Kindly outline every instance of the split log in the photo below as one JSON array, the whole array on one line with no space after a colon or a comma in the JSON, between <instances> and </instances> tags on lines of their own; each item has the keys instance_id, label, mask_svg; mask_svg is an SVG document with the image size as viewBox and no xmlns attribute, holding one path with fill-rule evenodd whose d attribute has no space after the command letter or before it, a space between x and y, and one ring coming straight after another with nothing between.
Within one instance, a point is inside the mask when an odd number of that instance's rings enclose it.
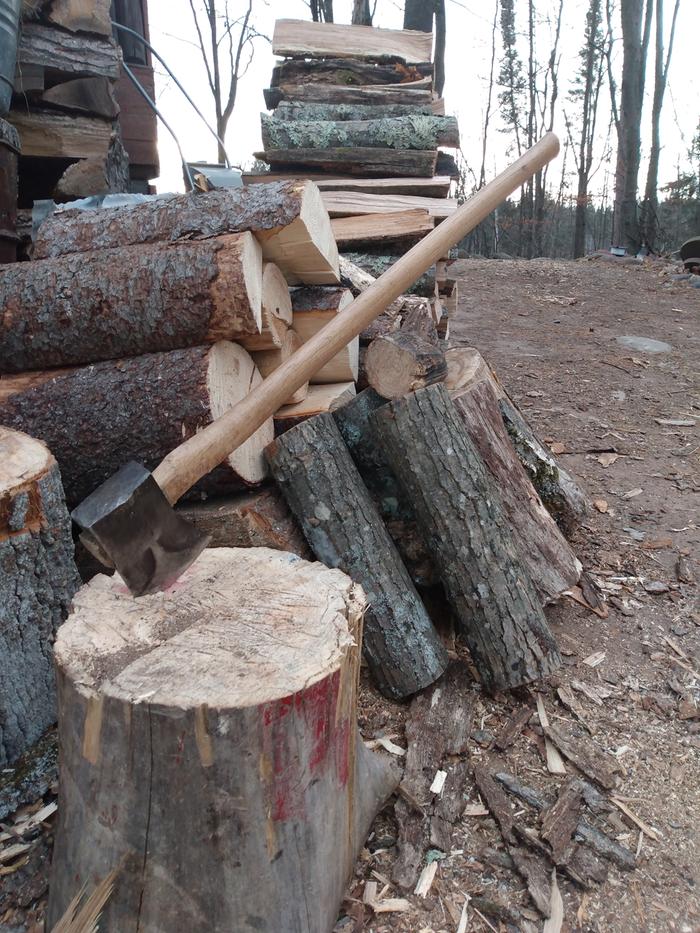
<instances>
[{"instance_id":1,"label":"split log","mask_svg":"<svg viewBox=\"0 0 700 933\"><path fill-rule=\"evenodd\" d=\"M387 117L410 116L417 114L430 115L434 113L433 107L429 104L362 104L310 102L305 103L284 100L280 102L274 111L274 118L288 120L361 120L382 119Z\"/></svg>"},{"instance_id":2,"label":"split log","mask_svg":"<svg viewBox=\"0 0 700 933\"><path fill-rule=\"evenodd\" d=\"M68 501L74 507L129 460L136 460L152 470L165 455L244 397L261 379L253 361L242 347L223 341L211 347L199 347L100 363L81 368L9 397L0 407L0 423L37 436L49 445L59 463ZM269 418L258 431L194 488L210 492L227 492L260 482L267 473L262 450L273 438L273 424Z\"/></svg>"},{"instance_id":3,"label":"split log","mask_svg":"<svg viewBox=\"0 0 700 933\"><path fill-rule=\"evenodd\" d=\"M424 106L432 102L432 90L424 81L404 84L349 87L342 85L318 84L287 84L272 88L264 88L263 93L266 109L273 110L283 101L298 101L304 103L357 104L371 105L398 104Z\"/></svg>"},{"instance_id":4,"label":"split log","mask_svg":"<svg viewBox=\"0 0 700 933\"><path fill-rule=\"evenodd\" d=\"M366 247L387 249L392 247L400 247L404 251L434 229L434 221L428 212L423 210L410 210L383 214L376 213L338 218L331 221L332 230L339 248L350 250L360 250Z\"/></svg>"},{"instance_id":5,"label":"split log","mask_svg":"<svg viewBox=\"0 0 700 933\"><path fill-rule=\"evenodd\" d=\"M291 428L310 418L322 413L335 411L355 396L355 383L350 381L336 384L310 385L306 397L299 403L285 405L276 412L274 416L275 435L279 436Z\"/></svg>"},{"instance_id":6,"label":"split log","mask_svg":"<svg viewBox=\"0 0 700 933\"><path fill-rule=\"evenodd\" d=\"M262 351L283 348L287 331L292 323L292 310L291 299L287 282L278 266L267 261L263 266L261 292L261 333L243 336L239 342L249 351Z\"/></svg>"},{"instance_id":7,"label":"split log","mask_svg":"<svg viewBox=\"0 0 700 933\"><path fill-rule=\"evenodd\" d=\"M397 783L393 767L361 743L355 722L364 594L345 574L268 549L218 549L206 550L171 590L134 601L118 578L97 577L78 593L70 619L60 628L56 649L59 695L62 775L48 914L51 928L82 888L118 868L118 881L99 922L103 933L234 930L246 933L284 929L326 933L334 924L353 867L374 816ZM113 764L128 763L128 778Z\"/></svg>"},{"instance_id":8,"label":"split log","mask_svg":"<svg viewBox=\"0 0 700 933\"><path fill-rule=\"evenodd\" d=\"M270 86L275 87L285 84L320 83L346 86L392 84L428 77L432 78L433 70L432 62L416 63L408 67L400 62L381 64L358 60L329 58L322 60L308 61L300 59L290 59L280 62L274 66Z\"/></svg>"},{"instance_id":9,"label":"split log","mask_svg":"<svg viewBox=\"0 0 700 933\"><path fill-rule=\"evenodd\" d=\"M349 290L342 288L309 287L294 289L291 296L293 313L293 326L303 343L307 341L352 302L352 295ZM338 383L355 380L358 374L359 338L354 338L342 351L337 354L315 374L311 381L313 384Z\"/></svg>"},{"instance_id":10,"label":"split log","mask_svg":"<svg viewBox=\"0 0 700 933\"><path fill-rule=\"evenodd\" d=\"M355 192L344 190L329 191L324 189L322 193L324 203L331 217L353 216L358 214L377 213L387 213L394 210L399 211L418 209L427 210L430 215L437 220L447 219L458 208L456 199L444 197L430 197L376 193L371 191Z\"/></svg>"},{"instance_id":11,"label":"split log","mask_svg":"<svg viewBox=\"0 0 700 933\"><path fill-rule=\"evenodd\" d=\"M363 121L294 121L278 120L273 116L261 114L262 141L265 150L282 149L327 149L352 146L401 150L430 150L439 146L459 148L459 131L456 118L420 115L393 117Z\"/></svg>"},{"instance_id":12,"label":"split log","mask_svg":"<svg viewBox=\"0 0 700 933\"><path fill-rule=\"evenodd\" d=\"M38 262L15 264L4 271L0 286L0 302L4 340L0 346L0 371L11 372L92 362L233 339L260 332L262 261L259 244L249 232L199 241L105 249Z\"/></svg>"},{"instance_id":13,"label":"split log","mask_svg":"<svg viewBox=\"0 0 700 933\"><path fill-rule=\"evenodd\" d=\"M120 58L117 46L113 40L96 36L89 36L82 33L78 35L48 26L36 23L25 22L20 30L18 40L18 59L20 68L24 65L34 65L49 68L54 72L74 77L102 76L117 81L120 75Z\"/></svg>"},{"instance_id":14,"label":"split log","mask_svg":"<svg viewBox=\"0 0 700 933\"><path fill-rule=\"evenodd\" d=\"M378 255L356 252L345 252L343 258L370 274L375 280L398 260L399 255ZM435 293L435 266L432 266L429 270L419 277L413 285L407 290L407 294L431 298Z\"/></svg>"},{"instance_id":15,"label":"split log","mask_svg":"<svg viewBox=\"0 0 700 933\"><path fill-rule=\"evenodd\" d=\"M543 604L555 600L577 583L582 571L581 566L550 514L545 508L520 463L502 422L497 398L488 381L475 382L469 389L452 395L453 403L471 440L499 490L505 515L511 527L523 566L527 569Z\"/></svg>"},{"instance_id":16,"label":"split log","mask_svg":"<svg viewBox=\"0 0 700 933\"><path fill-rule=\"evenodd\" d=\"M411 30L395 30L363 26L313 23L302 20L280 19L275 22L272 44L273 54L285 57L334 58L372 60L382 62L399 60L407 64L430 62L432 54L432 34Z\"/></svg>"},{"instance_id":17,"label":"split log","mask_svg":"<svg viewBox=\"0 0 700 933\"><path fill-rule=\"evenodd\" d=\"M401 317L406 300L405 296L401 296L388 305L383 312L370 323L360 335L360 347L368 344L378 336L395 332L401 325ZM341 285L349 289L356 298L376 280L373 276L345 257L341 256L339 264L341 281Z\"/></svg>"},{"instance_id":18,"label":"split log","mask_svg":"<svg viewBox=\"0 0 700 933\"><path fill-rule=\"evenodd\" d=\"M167 196L136 205L90 211L75 211L55 213L45 220L39 229L33 258L53 258L71 253L137 244L212 237L219 234L252 231L261 244L265 260L276 262L290 283L331 284L338 281L338 257L329 219L316 185L305 181L286 181L244 188L222 189L206 193Z\"/></svg>"},{"instance_id":19,"label":"split log","mask_svg":"<svg viewBox=\"0 0 700 933\"><path fill-rule=\"evenodd\" d=\"M307 173L304 177L312 179L324 195L331 192L355 192L360 194L426 197L432 202L438 199L447 199L452 180L447 177L417 178L359 178L348 176L331 177L314 173ZM268 181L289 179L290 173L270 173L259 174L244 173L243 180L246 185Z\"/></svg>"},{"instance_id":20,"label":"split log","mask_svg":"<svg viewBox=\"0 0 700 933\"><path fill-rule=\"evenodd\" d=\"M65 109L96 115L110 120L116 118L120 112L112 89L114 85L105 77L92 77L90 78L77 78L54 86L45 91L41 97L41 102Z\"/></svg>"},{"instance_id":21,"label":"split log","mask_svg":"<svg viewBox=\"0 0 700 933\"><path fill-rule=\"evenodd\" d=\"M70 164L56 184L53 193L54 199L59 202L101 194L106 194L117 189L111 185L107 175L107 163L105 157L93 157Z\"/></svg>"},{"instance_id":22,"label":"split log","mask_svg":"<svg viewBox=\"0 0 700 933\"><path fill-rule=\"evenodd\" d=\"M545 620L534 586L521 562L504 515L497 486L490 478L443 386L435 385L385 405L372 415L377 437L394 472L413 506L466 642L485 686L490 690L509 689L548 675L560 664L558 649Z\"/></svg>"},{"instance_id":23,"label":"split log","mask_svg":"<svg viewBox=\"0 0 700 933\"><path fill-rule=\"evenodd\" d=\"M345 404L334 411L334 418L350 454L371 497L412 579L417 586L426 587L438 583L439 579L417 520L412 504L399 484L373 431L370 419L373 412L388 402L371 388L367 388Z\"/></svg>"},{"instance_id":24,"label":"split log","mask_svg":"<svg viewBox=\"0 0 700 933\"><path fill-rule=\"evenodd\" d=\"M370 344L365 359L365 368L370 386L386 399L396 399L416 390L444 380L447 368L444 354L440 348L426 338L402 329L396 333L377 338Z\"/></svg>"},{"instance_id":25,"label":"split log","mask_svg":"<svg viewBox=\"0 0 700 933\"><path fill-rule=\"evenodd\" d=\"M300 149L276 149L255 153L256 157L269 163L273 172L280 168L302 170L300 174L304 175L304 169L309 167L336 173L341 172L353 175L366 176L393 174L420 177L433 174L436 163L436 151L382 149L361 147L339 147L324 149L318 148Z\"/></svg>"},{"instance_id":26,"label":"split log","mask_svg":"<svg viewBox=\"0 0 700 933\"><path fill-rule=\"evenodd\" d=\"M3 673L0 679L0 766L6 767L37 741L56 718L56 700L52 647L56 631L67 615L71 600L80 583L74 562L70 520L66 509L58 466L48 449L40 441L0 426L0 610L0 655Z\"/></svg>"},{"instance_id":27,"label":"split log","mask_svg":"<svg viewBox=\"0 0 700 933\"><path fill-rule=\"evenodd\" d=\"M420 337L434 345L439 347L439 338L431 304L428 299L417 296L406 296L403 302L401 324L401 332L410 333Z\"/></svg>"},{"instance_id":28,"label":"split log","mask_svg":"<svg viewBox=\"0 0 700 933\"><path fill-rule=\"evenodd\" d=\"M49 158L59 158L76 159L92 157L106 158L113 131L112 122L96 117L83 116L45 109L12 110L12 121L20 135L22 143L22 155Z\"/></svg>"},{"instance_id":29,"label":"split log","mask_svg":"<svg viewBox=\"0 0 700 933\"><path fill-rule=\"evenodd\" d=\"M435 681L447 666L446 652L350 456L331 414L327 413L306 421L277 438L267 451L271 470L317 558L327 565L343 569L362 585L367 595L369 606L365 620L364 653L378 688L384 695L397 699L409 696Z\"/></svg>"},{"instance_id":30,"label":"split log","mask_svg":"<svg viewBox=\"0 0 700 933\"><path fill-rule=\"evenodd\" d=\"M72 32L95 33L111 37L112 31L110 12L110 0L53 0L48 11L48 18L50 22Z\"/></svg>"},{"instance_id":31,"label":"split log","mask_svg":"<svg viewBox=\"0 0 700 933\"><path fill-rule=\"evenodd\" d=\"M176 508L177 512L199 530L210 537L209 547L234 547L239 548L264 547L293 553L306 560L312 559L311 552L296 521L275 485L232 496L194 503L190 502L180 503Z\"/></svg>"},{"instance_id":32,"label":"split log","mask_svg":"<svg viewBox=\"0 0 700 933\"><path fill-rule=\"evenodd\" d=\"M269 375L283 363L287 361L302 344L302 340L296 332L290 328L283 336L281 346L273 349L258 351L252 354L253 359L263 379ZM309 388L308 382L300 386L286 402L291 405L302 402L307 396Z\"/></svg>"},{"instance_id":33,"label":"split log","mask_svg":"<svg viewBox=\"0 0 700 933\"><path fill-rule=\"evenodd\" d=\"M575 479L561 465L551 453L538 439L519 410L509 398L505 397L499 400L500 409L507 431L519 458L529 475L542 500L564 532L572 533L590 509L586 495Z\"/></svg>"}]
</instances>

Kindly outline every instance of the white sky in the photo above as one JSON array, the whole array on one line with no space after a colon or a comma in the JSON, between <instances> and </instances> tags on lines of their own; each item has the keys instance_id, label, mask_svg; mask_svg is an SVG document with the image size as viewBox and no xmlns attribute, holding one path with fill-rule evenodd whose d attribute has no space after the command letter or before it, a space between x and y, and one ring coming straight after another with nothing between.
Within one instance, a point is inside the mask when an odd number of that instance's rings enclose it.
<instances>
[{"instance_id":1,"label":"white sky","mask_svg":"<svg viewBox=\"0 0 700 933\"><path fill-rule=\"evenodd\" d=\"M469 165L477 171L480 166L482 127L487 96L494 0L447 0L446 111L459 117L463 153ZM677 164L686 165L685 154L697 126L700 113L700 71L697 66L698 0L681 0L674 50L662 121L662 151L660 185L675 177ZM149 0L151 40L213 124L213 105L199 51L188 0ZM226 141L228 154L233 164L251 165L252 153L261 148L259 113L265 109L262 89L268 85L275 58L267 41L258 38L254 58L240 86ZM156 77L157 104L177 134L187 159L216 161L216 142L169 79L158 67ZM578 62L577 54L584 34L587 0L565 0L561 44L560 105L571 108L565 97ZM307 4L301 0L254 0L255 28L271 38L275 18L311 18ZM158 125L161 177L156 183L159 190L183 190L182 174L175 144L162 125ZM508 164L509 135L492 129L489 136L488 170L491 175ZM402 27L403 4L395 0L378 0L374 25L392 28ZM538 30L539 58L545 62L549 52L547 16L557 0L538 0L537 11L542 22ZM350 22L351 0L335 0L335 22ZM647 110L653 88L653 33L647 82ZM525 3L517 0L516 15L518 30L525 28ZM604 165L594 180L594 187L600 190L610 169ZM565 128L560 106L555 130L564 142ZM561 173L561 157L551 168L550 180L558 179ZM667 32L670 24L672 0L666 0ZM229 0L233 11L244 8L243 0ZM646 167L643 155L640 183L643 188ZM607 114L609 97L605 88L604 106ZM497 61L502 52L498 36ZM621 59L621 46L615 54ZM600 124L608 125L606 115Z\"/></svg>"}]
</instances>

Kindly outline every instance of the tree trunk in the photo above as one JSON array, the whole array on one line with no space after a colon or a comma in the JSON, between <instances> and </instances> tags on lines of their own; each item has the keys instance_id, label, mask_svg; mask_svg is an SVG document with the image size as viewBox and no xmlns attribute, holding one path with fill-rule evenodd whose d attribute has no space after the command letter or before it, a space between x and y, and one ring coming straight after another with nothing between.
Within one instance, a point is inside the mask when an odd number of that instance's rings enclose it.
<instances>
[{"instance_id":1,"label":"tree trunk","mask_svg":"<svg viewBox=\"0 0 700 933\"><path fill-rule=\"evenodd\" d=\"M444 380L447 372L447 366L444 353L439 347L425 338L404 330L379 337L370 344L365 359L365 368L370 386L383 397L389 399L401 398L411 392Z\"/></svg>"},{"instance_id":2,"label":"tree trunk","mask_svg":"<svg viewBox=\"0 0 700 933\"><path fill-rule=\"evenodd\" d=\"M334 412L335 421L360 475L414 583L422 587L435 585L439 580L410 500L406 497L389 464L372 428L370 420L373 413L388 402L369 387Z\"/></svg>"},{"instance_id":3,"label":"tree trunk","mask_svg":"<svg viewBox=\"0 0 700 933\"><path fill-rule=\"evenodd\" d=\"M399 63L379 64L349 59L335 59L317 60L289 59L274 65L271 81L271 88L287 84L320 83L335 85L355 86L388 84L392 85L432 76L432 65L428 62L407 67Z\"/></svg>"},{"instance_id":4,"label":"tree trunk","mask_svg":"<svg viewBox=\"0 0 700 933\"><path fill-rule=\"evenodd\" d=\"M368 597L369 607L365 621L364 652L377 685L384 695L397 699L411 695L434 681L444 670L447 662L446 653L393 543L370 497L330 414L323 414L292 429L277 439L268 451L271 470L318 559L327 565L343 569L362 585Z\"/></svg>"},{"instance_id":5,"label":"tree trunk","mask_svg":"<svg viewBox=\"0 0 700 933\"><path fill-rule=\"evenodd\" d=\"M483 381L452 395L452 400L471 440L499 490L505 516L508 521L523 565L527 571L543 604L553 601L578 582L582 568L550 514L545 508L520 463L503 424L497 396L488 382Z\"/></svg>"},{"instance_id":6,"label":"tree trunk","mask_svg":"<svg viewBox=\"0 0 700 933\"><path fill-rule=\"evenodd\" d=\"M306 342L347 307L353 301L351 292L343 288L330 288L313 287L296 289L292 292L293 328L303 342ZM314 384L339 383L356 380L358 371L359 338L355 338L316 373L310 381Z\"/></svg>"},{"instance_id":7,"label":"tree trunk","mask_svg":"<svg viewBox=\"0 0 700 933\"><path fill-rule=\"evenodd\" d=\"M360 267L376 279L395 263L401 257L397 255L378 255L356 252L345 252L342 257ZM431 298L435 295L435 264L425 273L407 290L407 294Z\"/></svg>"},{"instance_id":8,"label":"tree trunk","mask_svg":"<svg viewBox=\"0 0 700 933\"><path fill-rule=\"evenodd\" d=\"M223 189L199 194L172 195L136 205L88 211L55 212L42 223L35 244L34 258L54 258L65 254L138 244L210 237L226 233L253 231L260 242L265 260L276 262L290 283L331 284L337 281L337 253L326 211L318 189L310 182L290 180L248 187Z\"/></svg>"},{"instance_id":9,"label":"tree trunk","mask_svg":"<svg viewBox=\"0 0 700 933\"><path fill-rule=\"evenodd\" d=\"M0 405L0 423L29 433L47 443L57 459L70 506L76 505L127 462L134 459L152 470L168 452L217 418L262 380L250 356L240 346L223 341L212 347L200 347L107 362L81 368L12 396ZM271 418L195 488L212 492L228 492L262 481L267 473L262 450L274 438Z\"/></svg>"},{"instance_id":10,"label":"tree trunk","mask_svg":"<svg viewBox=\"0 0 700 933\"><path fill-rule=\"evenodd\" d=\"M355 861L375 814L397 783L392 767L362 744L355 722L364 593L343 574L269 550L219 549L206 550L173 589L134 601L117 578L97 577L81 591L57 641L62 776L48 915L52 927L78 892L117 869L118 879L99 922L103 933L155 933L165 930L314 933L325 933L333 927Z\"/></svg>"},{"instance_id":11,"label":"tree trunk","mask_svg":"<svg viewBox=\"0 0 700 933\"><path fill-rule=\"evenodd\" d=\"M359 147L402 150L429 150L439 146L459 148L460 143L459 130L456 118L452 116L437 116L415 115L363 121L300 121L278 120L274 117L261 114L263 144L266 150L283 149L331 149L335 147Z\"/></svg>"},{"instance_id":12,"label":"tree trunk","mask_svg":"<svg viewBox=\"0 0 700 933\"><path fill-rule=\"evenodd\" d=\"M3 673L0 679L0 766L7 767L34 743L56 719L56 700L52 648L56 631L67 615L71 600L81 581L74 563L70 521L66 509L58 466L47 447L31 437L0 427L0 655Z\"/></svg>"},{"instance_id":13,"label":"tree trunk","mask_svg":"<svg viewBox=\"0 0 700 933\"><path fill-rule=\"evenodd\" d=\"M0 302L4 339L0 347L0 370L11 372L79 364L205 344L259 332L261 325L261 297L262 263L260 246L249 232L200 241L117 248L67 256L43 262L20 263L6 269L0 282Z\"/></svg>"},{"instance_id":14,"label":"tree trunk","mask_svg":"<svg viewBox=\"0 0 700 933\"><path fill-rule=\"evenodd\" d=\"M369 0L353 0L352 18L351 21L353 25L372 26L372 14L370 9Z\"/></svg>"},{"instance_id":15,"label":"tree trunk","mask_svg":"<svg viewBox=\"0 0 700 933\"><path fill-rule=\"evenodd\" d=\"M404 7L404 15L403 30L417 30L430 33L433 31L433 26L434 4L431 0L406 0Z\"/></svg>"},{"instance_id":16,"label":"tree trunk","mask_svg":"<svg viewBox=\"0 0 700 933\"><path fill-rule=\"evenodd\" d=\"M233 547L240 548L263 547L290 552L306 560L310 560L312 555L299 527L277 488L273 485L232 496L194 503L179 503L176 508L177 513L203 533L210 536L209 547Z\"/></svg>"},{"instance_id":17,"label":"tree trunk","mask_svg":"<svg viewBox=\"0 0 700 933\"><path fill-rule=\"evenodd\" d=\"M534 586L518 555L502 508L497 484L490 478L443 386L432 386L380 408L372 417L377 437L393 470L413 506L460 627L485 687L491 691L514 688L548 675L560 664L558 649L545 620Z\"/></svg>"},{"instance_id":18,"label":"tree trunk","mask_svg":"<svg viewBox=\"0 0 700 933\"><path fill-rule=\"evenodd\" d=\"M433 115L433 108L429 103L418 105L412 103L406 104L363 104L311 102L303 103L285 100L279 103L274 112L275 119L293 121L362 121L418 115Z\"/></svg>"}]
</instances>

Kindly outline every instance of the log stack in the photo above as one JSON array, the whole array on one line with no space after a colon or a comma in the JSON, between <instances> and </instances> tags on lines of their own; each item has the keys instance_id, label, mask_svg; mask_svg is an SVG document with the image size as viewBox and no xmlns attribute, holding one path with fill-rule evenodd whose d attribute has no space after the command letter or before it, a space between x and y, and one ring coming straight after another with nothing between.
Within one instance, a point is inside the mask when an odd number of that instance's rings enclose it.
<instances>
[{"instance_id":1,"label":"log stack","mask_svg":"<svg viewBox=\"0 0 700 933\"><path fill-rule=\"evenodd\" d=\"M270 114L261 114L263 151L256 154L270 165L269 177L312 177L319 186L331 217L338 245L344 256L376 278L394 259L455 210L458 202L448 196L457 165L442 149L459 149L459 129L455 117L445 115L444 101L433 92L432 33L288 20L277 20L273 37L273 52L283 57L273 70L270 87L263 92ZM449 282L445 259L418 282L412 293L428 298L440 337L448 337L449 311L456 307L455 282ZM253 184L268 176L250 173L243 180Z\"/></svg>"}]
</instances>

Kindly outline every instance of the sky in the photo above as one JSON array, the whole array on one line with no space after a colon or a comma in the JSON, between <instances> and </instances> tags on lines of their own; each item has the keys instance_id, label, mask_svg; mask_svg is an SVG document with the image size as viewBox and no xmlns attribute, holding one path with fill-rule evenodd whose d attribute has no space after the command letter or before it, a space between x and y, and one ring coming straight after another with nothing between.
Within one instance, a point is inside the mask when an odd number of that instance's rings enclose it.
<instances>
[{"instance_id":1,"label":"sky","mask_svg":"<svg viewBox=\"0 0 700 933\"><path fill-rule=\"evenodd\" d=\"M445 101L446 111L459 119L462 151L467 163L478 173L481 160L482 130L487 97L491 50L491 31L495 0L446 0L447 28ZM662 120L662 147L660 185L676 177L677 165L686 165L685 155L697 127L700 114L700 72L697 68L697 10L700 0L681 0L676 35ZM189 0L149 0L150 39L213 125L213 104L195 34ZM268 85L275 59L269 42L262 38L255 41L255 53L240 86L225 142L231 163L249 168L254 152L261 148L259 113L265 110L262 89ZM216 142L165 72L156 68L156 93L158 106L177 135L187 160L216 161ZM565 97L572 78L584 32L587 0L565 0L561 42L560 100L565 109L572 109ZM257 31L271 38L276 18L311 19L305 0L254 0L254 20ZM158 191L183 190L182 173L176 146L166 130L159 123L160 178L155 181ZM490 178L512 161L508 148L511 137L497 128L489 134L487 173ZM377 0L374 25L393 29L402 27L403 4L394 0ZM536 7L540 19L537 38L545 62L549 51L547 14L555 5L555 0L538 0ZM645 137L640 183L643 188L653 81L653 51L650 47L646 94ZM612 166L602 163L593 179L592 190L599 192L612 185ZM341 24L350 22L351 0L334 0L335 20ZM525 0L516 0L516 27L525 28ZM566 131L561 107L555 127L563 144ZM559 179L562 168L561 154L550 170L550 179ZM607 129L609 98L604 96L603 128ZM244 8L243 0L228 0L233 11ZM622 50L619 42L615 49L616 67L620 65ZM666 0L667 32L673 0ZM574 169L570 157L566 169Z\"/></svg>"}]
</instances>

